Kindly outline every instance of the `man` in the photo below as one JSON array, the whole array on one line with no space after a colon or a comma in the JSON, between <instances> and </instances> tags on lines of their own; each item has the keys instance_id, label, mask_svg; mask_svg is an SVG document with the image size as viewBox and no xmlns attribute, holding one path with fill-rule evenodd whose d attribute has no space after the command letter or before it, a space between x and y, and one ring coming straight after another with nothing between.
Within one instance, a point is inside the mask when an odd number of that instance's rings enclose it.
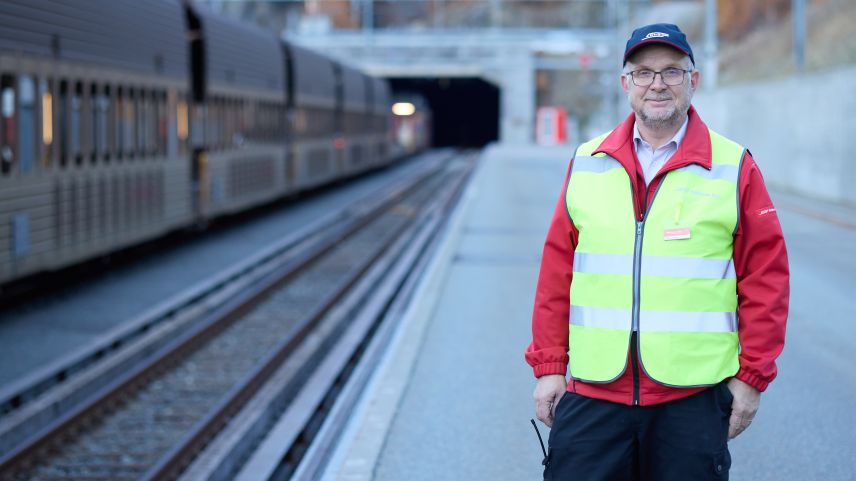
<instances>
[{"instance_id":1,"label":"man","mask_svg":"<svg viewBox=\"0 0 856 481\"><path fill-rule=\"evenodd\" d=\"M708 129L690 103L701 78L685 35L673 24L653 24L635 30L626 45L621 83L633 111L615 130L581 145L574 155L545 243L533 314L533 339L525 354L538 380L534 394L537 417L551 428L545 479L598 481L603 480L683 481L727 478L731 461L726 442L748 428L759 406L760 395L777 374L775 360L783 348L789 289L787 256L780 225L759 171L748 150Z\"/></svg>"}]
</instances>

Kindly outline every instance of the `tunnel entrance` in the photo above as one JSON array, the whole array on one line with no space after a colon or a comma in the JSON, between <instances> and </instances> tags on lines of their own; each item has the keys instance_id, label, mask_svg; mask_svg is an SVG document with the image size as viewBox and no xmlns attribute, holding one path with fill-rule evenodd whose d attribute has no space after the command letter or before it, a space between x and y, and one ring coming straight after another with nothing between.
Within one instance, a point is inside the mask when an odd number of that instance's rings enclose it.
<instances>
[{"instance_id":1,"label":"tunnel entrance","mask_svg":"<svg viewBox=\"0 0 856 481\"><path fill-rule=\"evenodd\" d=\"M394 98L399 95L405 96L409 93L418 93L424 97L432 111L432 128L431 145L437 147L453 146L458 147L481 147L499 139L499 112L500 92L498 87L480 78L390 78Z\"/></svg>"}]
</instances>

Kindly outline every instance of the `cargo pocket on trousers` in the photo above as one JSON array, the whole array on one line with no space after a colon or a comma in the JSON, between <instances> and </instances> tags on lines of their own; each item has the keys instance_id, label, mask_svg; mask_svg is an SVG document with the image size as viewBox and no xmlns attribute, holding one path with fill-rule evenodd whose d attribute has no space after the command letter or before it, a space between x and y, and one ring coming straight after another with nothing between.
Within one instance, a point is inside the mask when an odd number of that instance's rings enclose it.
<instances>
[{"instance_id":1,"label":"cargo pocket on trousers","mask_svg":"<svg viewBox=\"0 0 856 481\"><path fill-rule=\"evenodd\" d=\"M718 399L721 407L726 414L730 415L734 398L733 395L728 387L726 382L721 382L717 387L719 391Z\"/></svg>"},{"instance_id":2,"label":"cargo pocket on trousers","mask_svg":"<svg viewBox=\"0 0 856 481\"><path fill-rule=\"evenodd\" d=\"M731 463L731 458L730 453L727 448L726 448L714 455L712 466L713 472L715 476L714 479L719 480L728 480Z\"/></svg>"}]
</instances>

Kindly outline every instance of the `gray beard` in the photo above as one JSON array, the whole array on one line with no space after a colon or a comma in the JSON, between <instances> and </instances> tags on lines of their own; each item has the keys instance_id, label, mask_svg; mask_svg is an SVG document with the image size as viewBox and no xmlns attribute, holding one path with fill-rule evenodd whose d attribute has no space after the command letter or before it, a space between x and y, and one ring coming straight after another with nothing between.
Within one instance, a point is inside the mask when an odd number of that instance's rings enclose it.
<instances>
[{"instance_id":1,"label":"gray beard","mask_svg":"<svg viewBox=\"0 0 856 481\"><path fill-rule=\"evenodd\" d=\"M641 108L639 112L634 110L637 120L641 122L648 128L653 130L662 129L668 127L674 127L682 125L687 115L691 102L694 91L690 90L685 104L676 103L675 108L670 116L663 118L652 118L647 116ZM627 97L630 103L630 93L628 92Z\"/></svg>"},{"instance_id":2,"label":"gray beard","mask_svg":"<svg viewBox=\"0 0 856 481\"><path fill-rule=\"evenodd\" d=\"M636 112L637 118L640 121L647 127L653 130L657 130L668 127L681 126L686 115L686 111L681 112L681 110L676 107L670 116L663 118L654 118L648 117L643 111Z\"/></svg>"}]
</instances>

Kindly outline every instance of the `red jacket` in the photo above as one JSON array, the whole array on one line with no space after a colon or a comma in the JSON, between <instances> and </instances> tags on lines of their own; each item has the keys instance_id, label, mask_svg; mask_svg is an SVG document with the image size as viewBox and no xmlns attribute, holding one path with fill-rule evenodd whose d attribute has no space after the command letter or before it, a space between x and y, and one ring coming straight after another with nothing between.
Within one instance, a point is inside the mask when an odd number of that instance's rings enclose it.
<instances>
[{"instance_id":1,"label":"red jacket","mask_svg":"<svg viewBox=\"0 0 856 481\"><path fill-rule=\"evenodd\" d=\"M739 181L739 224L734 237L733 257L737 278L740 353L739 358L740 368L735 376L763 392L777 374L775 360L783 349L789 296L789 273L786 249L779 221L757 165L747 150L743 160ZM577 243L578 233L567 213L563 195L569 180L567 174L545 242L536 293L532 325L533 339L525 354L527 362L533 367L535 376L567 373L568 349L569 288L572 281L574 251ZM595 152L604 152L620 162L634 183L633 192L639 221L650 204L652 196L666 172L694 163L711 169L711 146L707 127L691 106L685 137L675 153L647 186L633 147L633 127L636 116L631 113L601 144ZM639 405L649 405L675 400L698 392L704 388L672 388L657 383L646 376L641 368L635 369L629 358L626 370L620 378L610 384L597 384L571 380L567 390L586 396L629 405L633 403L634 380L638 382Z\"/></svg>"}]
</instances>

